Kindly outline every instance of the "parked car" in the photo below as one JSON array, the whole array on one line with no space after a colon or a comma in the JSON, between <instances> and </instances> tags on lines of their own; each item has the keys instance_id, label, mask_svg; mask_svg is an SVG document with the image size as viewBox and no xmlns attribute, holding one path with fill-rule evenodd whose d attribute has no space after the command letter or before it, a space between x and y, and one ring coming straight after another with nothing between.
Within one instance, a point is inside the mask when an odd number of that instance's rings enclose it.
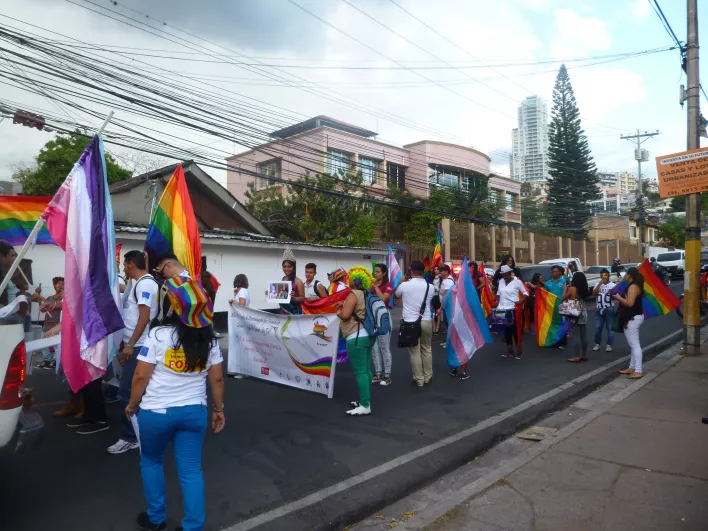
<instances>
[{"instance_id":1,"label":"parked car","mask_svg":"<svg viewBox=\"0 0 708 531\"><path fill-rule=\"evenodd\" d=\"M685 269L685 250L676 249L676 250L659 254L656 258L656 261L666 269L672 278L675 277L683 278Z\"/></svg>"},{"instance_id":2,"label":"parked car","mask_svg":"<svg viewBox=\"0 0 708 531\"><path fill-rule=\"evenodd\" d=\"M611 271L611 266L598 265L596 266L591 266L585 269L584 273L585 273L590 289L592 289L596 283L600 281L600 275L602 270L606 269L607 271Z\"/></svg>"},{"instance_id":3,"label":"parked car","mask_svg":"<svg viewBox=\"0 0 708 531\"><path fill-rule=\"evenodd\" d=\"M546 260L539 262L539 265L548 264L552 265L556 264L561 265L565 268L570 262L574 262L578 271L582 272L584 271L583 266L579 258L570 257L566 258L559 258L548 260Z\"/></svg>"},{"instance_id":4,"label":"parked car","mask_svg":"<svg viewBox=\"0 0 708 531\"><path fill-rule=\"evenodd\" d=\"M535 274L539 273L543 276L544 280L549 280L551 277L551 269L553 264L538 264L522 267L520 268L523 280L526 282L530 282Z\"/></svg>"}]
</instances>

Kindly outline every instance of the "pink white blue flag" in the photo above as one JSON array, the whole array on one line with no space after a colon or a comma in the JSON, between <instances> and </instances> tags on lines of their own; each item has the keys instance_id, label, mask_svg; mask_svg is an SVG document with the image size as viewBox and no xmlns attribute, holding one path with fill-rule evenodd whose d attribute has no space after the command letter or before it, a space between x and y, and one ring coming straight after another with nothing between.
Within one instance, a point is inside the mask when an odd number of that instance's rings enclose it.
<instances>
[{"instance_id":1,"label":"pink white blue flag","mask_svg":"<svg viewBox=\"0 0 708 531\"><path fill-rule=\"evenodd\" d=\"M389 278L394 290L396 289L401 282L403 277L401 269L396 259L395 254L389 246L388 251L387 265Z\"/></svg>"},{"instance_id":2,"label":"pink white blue flag","mask_svg":"<svg viewBox=\"0 0 708 531\"><path fill-rule=\"evenodd\" d=\"M101 138L95 135L42 215L53 239L65 252L65 287L62 312L61 343L61 364L71 388L75 392L105 373L108 364L117 351L118 338L116 333L124 328L120 307L120 297L115 256L116 244L112 205L108 189L104 149Z\"/></svg>"},{"instance_id":3,"label":"pink white blue flag","mask_svg":"<svg viewBox=\"0 0 708 531\"><path fill-rule=\"evenodd\" d=\"M446 349L448 364L455 369L468 362L476 351L485 344L492 344L492 339L477 292L473 284L471 275L463 274L453 288L448 291L444 301L444 309L449 323ZM467 264L466 256L462 263Z\"/></svg>"}]
</instances>

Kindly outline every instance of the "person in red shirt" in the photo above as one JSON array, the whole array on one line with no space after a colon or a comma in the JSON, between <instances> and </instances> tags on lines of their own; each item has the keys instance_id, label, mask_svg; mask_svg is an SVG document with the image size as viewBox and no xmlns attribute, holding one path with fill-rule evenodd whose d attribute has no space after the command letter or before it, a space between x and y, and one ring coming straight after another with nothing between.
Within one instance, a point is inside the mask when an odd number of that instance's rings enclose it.
<instances>
[{"instance_id":1,"label":"person in red shirt","mask_svg":"<svg viewBox=\"0 0 708 531\"><path fill-rule=\"evenodd\" d=\"M387 386L392 383L391 374L392 356L390 346L390 339L391 333L384 336L378 336L372 350L372 357L374 365L375 373L372 379L372 383ZM389 310L391 309L391 301L393 294L393 287L389 280L388 273L388 267L384 264L376 264L374 272L374 280L370 291L382 299Z\"/></svg>"}]
</instances>

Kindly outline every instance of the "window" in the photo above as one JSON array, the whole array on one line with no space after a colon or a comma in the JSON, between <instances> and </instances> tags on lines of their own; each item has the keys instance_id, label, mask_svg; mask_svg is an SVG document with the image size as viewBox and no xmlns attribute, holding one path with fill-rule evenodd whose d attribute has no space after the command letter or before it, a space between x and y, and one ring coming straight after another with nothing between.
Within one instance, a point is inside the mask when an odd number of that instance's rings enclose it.
<instances>
[{"instance_id":1,"label":"window","mask_svg":"<svg viewBox=\"0 0 708 531\"><path fill-rule=\"evenodd\" d=\"M403 190L405 187L405 167L395 164L391 163L387 163L387 186L390 188L397 188Z\"/></svg>"},{"instance_id":2,"label":"window","mask_svg":"<svg viewBox=\"0 0 708 531\"><path fill-rule=\"evenodd\" d=\"M331 175L337 175L341 173L347 173L350 168L350 163L349 154L335 150L328 150L327 167L327 173Z\"/></svg>"},{"instance_id":3,"label":"window","mask_svg":"<svg viewBox=\"0 0 708 531\"><path fill-rule=\"evenodd\" d=\"M629 227L630 237L632 238L636 238L637 236L637 227L635 226L631 226Z\"/></svg>"},{"instance_id":4,"label":"window","mask_svg":"<svg viewBox=\"0 0 708 531\"><path fill-rule=\"evenodd\" d=\"M669 253L662 253L657 256L657 262L662 262L677 261L682 259L681 253L679 252L671 252Z\"/></svg>"},{"instance_id":5,"label":"window","mask_svg":"<svg viewBox=\"0 0 708 531\"><path fill-rule=\"evenodd\" d=\"M358 171L361 172L364 184L369 184L369 185L377 183L377 168L378 164L375 160L360 156L358 162Z\"/></svg>"},{"instance_id":6,"label":"window","mask_svg":"<svg viewBox=\"0 0 708 531\"><path fill-rule=\"evenodd\" d=\"M498 191L493 189L489 191L489 196L491 200L491 201L496 203L498 200Z\"/></svg>"},{"instance_id":7,"label":"window","mask_svg":"<svg viewBox=\"0 0 708 531\"><path fill-rule=\"evenodd\" d=\"M280 178L281 162L279 158L256 165L258 173L267 177L271 177ZM266 178L258 177L256 180L255 186L257 191L276 183Z\"/></svg>"},{"instance_id":8,"label":"window","mask_svg":"<svg viewBox=\"0 0 708 531\"><path fill-rule=\"evenodd\" d=\"M515 210L514 209L514 195L508 192L507 192L505 197L506 203L506 210L511 211Z\"/></svg>"}]
</instances>

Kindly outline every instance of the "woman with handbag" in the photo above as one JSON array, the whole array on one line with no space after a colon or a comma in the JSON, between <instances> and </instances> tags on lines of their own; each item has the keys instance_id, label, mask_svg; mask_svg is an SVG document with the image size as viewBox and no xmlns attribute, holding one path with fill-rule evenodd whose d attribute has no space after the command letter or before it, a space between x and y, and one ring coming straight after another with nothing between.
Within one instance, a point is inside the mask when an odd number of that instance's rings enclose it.
<instances>
[{"instance_id":1,"label":"woman with handbag","mask_svg":"<svg viewBox=\"0 0 708 531\"><path fill-rule=\"evenodd\" d=\"M522 306L528 297L528 293L524 284L519 278L514 278L514 269L508 265L504 264L500 269L501 278L498 283L497 288L497 297L499 301L496 312L504 311L504 333L507 350L501 357L522 359L522 352L520 340L515 322L515 310L517 306ZM517 352L514 356L514 351L513 344L516 340L517 348Z\"/></svg>"},{"instance_id":2,"label":"woman with handbag","mask_svg":"<svg viewBox=\"0 0 708 531\"><path fill-rule=\"evenodd\" d=\"M570 319L571 324L577 324L580 341L580 354L567 359L568 362L577 363L588 361L586 356L588 344L586 332L587 317L587 313L585 301L589 296L590 292L585 275L581 272L577 272L572 276L571 285L564 293L562 302L559 309L560 314Z\"/></svg>"},{"instance_id":3,"label":"woman with handbag","mask_svg":"<svg viewBox=\"0 0 708 531\"><path fill-rule=\"evenodd\" d=\"M644 293L644 278L635 266L627 270L624 279L630 285L622 295L616 294L612 297L620 303L617 314L620 327L624 329L626 339L630 347L630 363L628 368L618 371L630 379L638 379L643 376L642 367L643 355L639 338L639 330L644 321L642 298Z\"/></svg>"}]
</instances>

